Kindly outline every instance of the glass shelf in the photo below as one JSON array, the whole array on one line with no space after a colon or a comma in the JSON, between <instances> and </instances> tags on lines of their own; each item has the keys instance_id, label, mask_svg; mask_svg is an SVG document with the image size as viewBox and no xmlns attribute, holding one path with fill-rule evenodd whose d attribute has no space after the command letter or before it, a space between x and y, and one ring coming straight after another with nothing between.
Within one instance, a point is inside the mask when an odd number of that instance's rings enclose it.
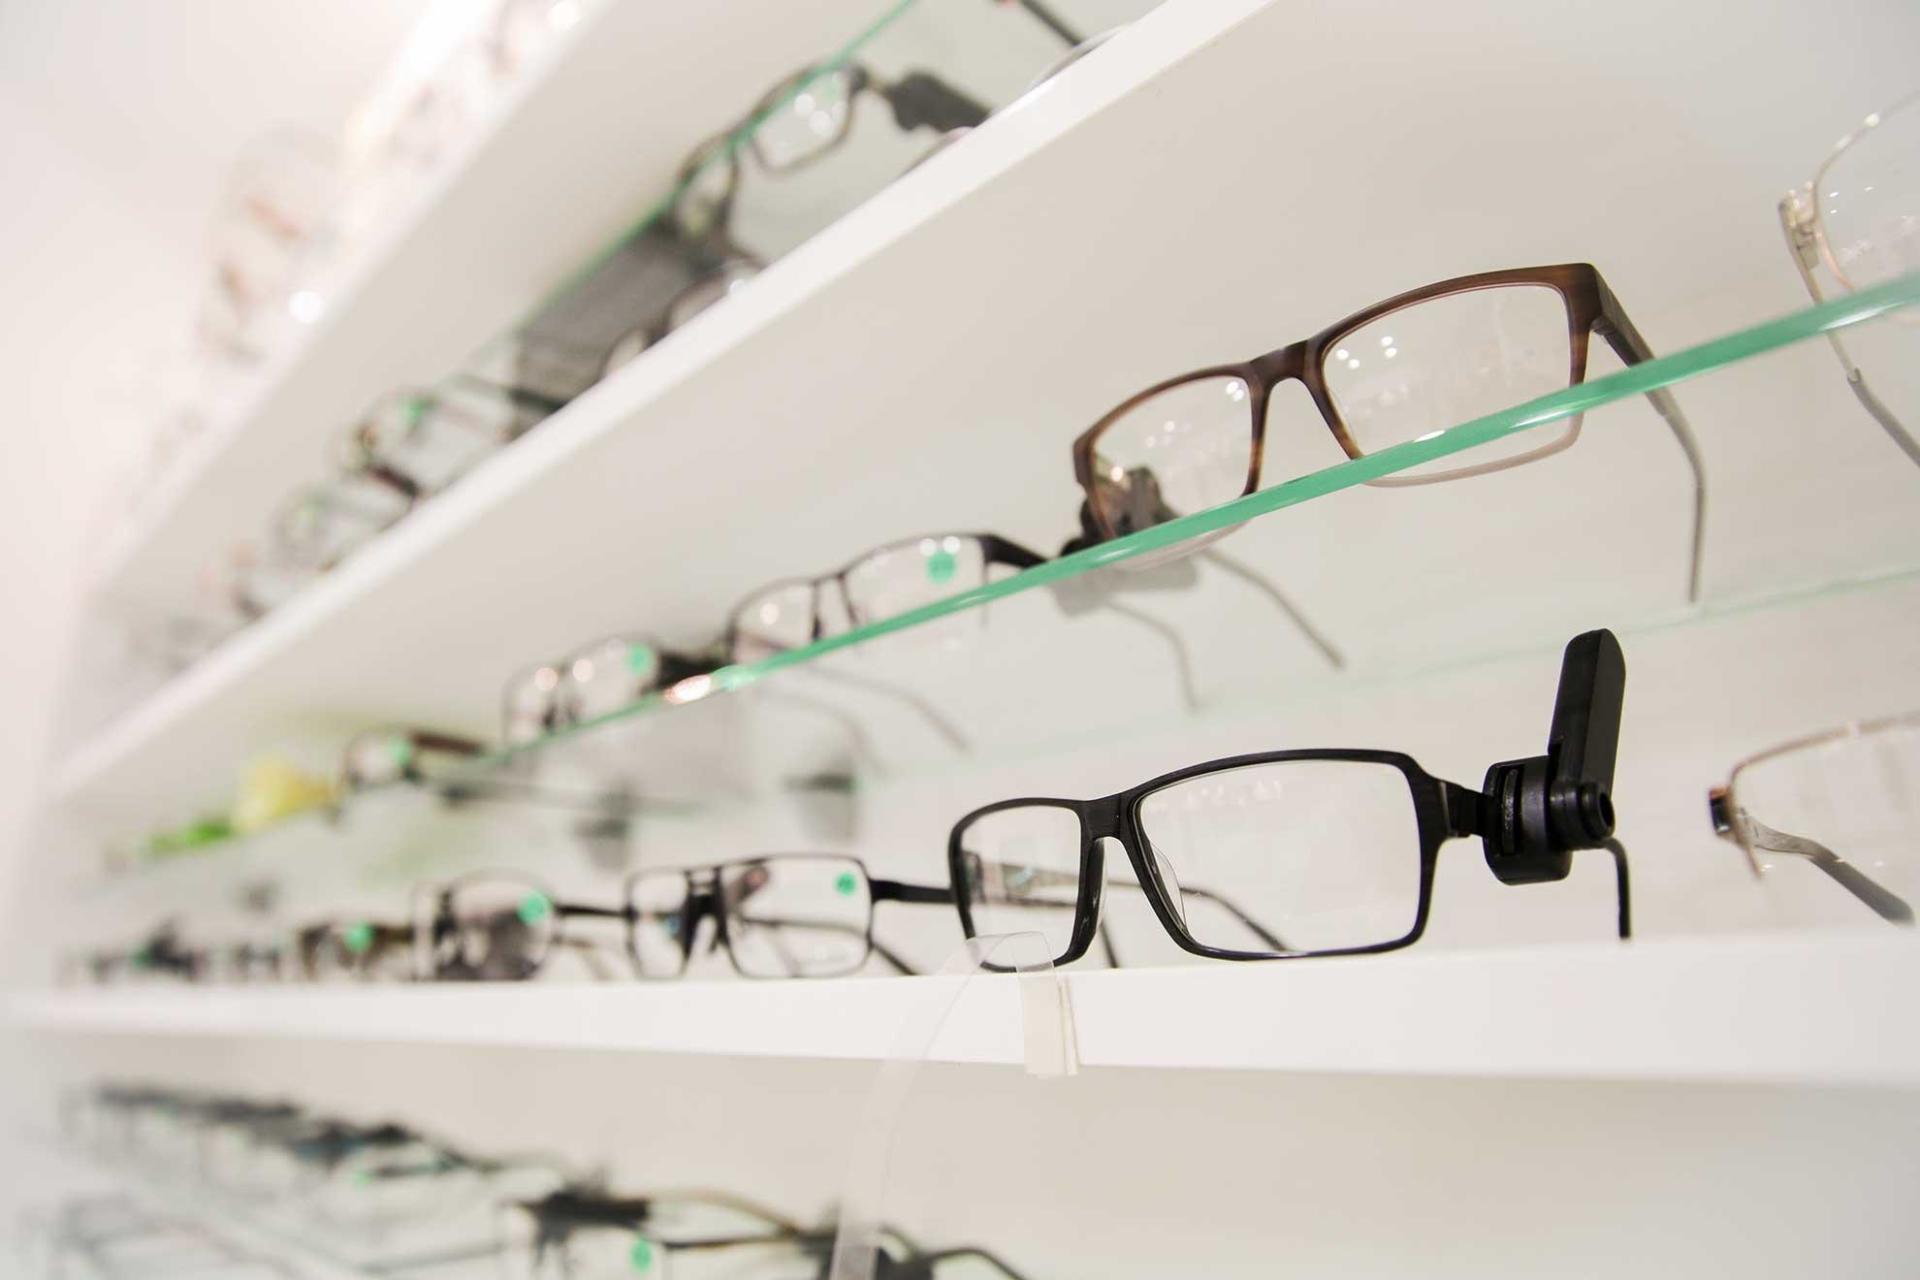
<instances>
[{"instance_id":1,"label":"glass shelf","mask_svg":"<svg viewBox=\"0 0 1920 1280\"><path fill-rule=\"evenodd\" d=\"M913 610L745 665L693 677L615 713L479 759L439 781L458 788L509 778L592 793L611 784L640 803L741 801L777 790L832 789L904 769L1076 740L1233 703L1267 702L1362 679L1399 677L1507 651L1555 648L1578 630L1603 624L1621 631L1669 626L1906 576L1920 569L1909 532L1920 513L1920 489L1851 398L1821 335L1840 331L1905 343L1920 276L1782 317L1390 449L1307 473L1209 510L1046 562ZM1580 414L1586 426L1574 449L1506 472L1441 485L1381 490L1366 482ZM1685 383L1676 393L1702 443L1707 495L1701 599L1687 601L1692 483L1685 459L1646 395ZM1823 483L1807 436L1749 430L1759 413L1780 422L1799 412L1840 414L1818 437L1835 474ZM1781 531L1776 516L1804 495L1827 501L1847 492L1847 519ZM1271 423L1286 441L1297 424Z\"/></svg>"},{"instance_id":2,"label":"glass shelf","mask_svg":"<svg viewBox=\"0 0 1920 1280\"><path fill-rule=\"evenodd\" d=\"M1066 56L1064 39L1017 5L986 5L967 0L896 0L864 32L779 85L768 85L765 99L740 103L741 123L730 132L708 140L689 138L686 167L670 190L617 239L538 303L519 326L475 357L474 372L563 401L583 392L602 375L610 354L634 330L650 330L655 343L697 311L690 298L721 300L755 273L802 244L965 131L944 131L936 117L956 106L997 111L1009 105ZM1065 5L1063 12L1076 34L1089 35L1135 20L1160 0L1109 0L1100 6ZM877 92L857 91L843 108L841 82L848 75L907 90L896 107ZM833 131L835 111L844 109L846 121L834 142L804 155L795 130ZM777 170L760 157L794 149ZM802 124L798 112L817 98L824 105ZM709 294L702 281L736 280L730 287ZM960 103L937 101L948 92L959 95ZM735 280L732 263L749 269Z\"/></svg>"}]
</instances>

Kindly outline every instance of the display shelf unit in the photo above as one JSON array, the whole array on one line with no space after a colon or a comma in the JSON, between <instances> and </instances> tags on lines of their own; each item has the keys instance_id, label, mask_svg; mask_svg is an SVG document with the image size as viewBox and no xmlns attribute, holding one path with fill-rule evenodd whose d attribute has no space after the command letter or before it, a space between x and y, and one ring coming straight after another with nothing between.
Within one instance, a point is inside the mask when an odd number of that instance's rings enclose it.
<instances>
[{"instance_id":1,"label":"display shelf unit","mask_svg":"<svg viewBox=\"0 0 1920 1280\"><path fill-rule=\"evenodd\" d=\"M1795 284L1771 219L1775 149L1729 153L1727 171L1674 170L1660 155L1620 149L1538 165L1497 231L1478 215L1492 157L1550 127L1585 128L1586 108L1649 55L1628 11L1579 34L1538 32L1528 71L1576 87L1529 116L1487 118L1450 88L1505 53L1404 22L1327 32L1327 57L1274 98L1255 97L1251 65L1282 17L1255 0L1188 0L1156 9L1037 95L913 172L772 267L750 291L709 312L248 633L74 750L54 779L59 802L156 814L207 800L251 749L393 720L489 732L506 653L532 660L635 626L681 641L706 639L736 596L756 583L836 564L861 547L927 527L992 528L1049 552L1074 526L1065 446L1079 426L1152 375L1272 345L1378 296L1455 270L1582 257L1598 262L1657 349L1789 310ZM1404 126L1461 162L1443 176L1369 168L1366 209L1338 213L1302 196L1310 173L1359 178L1342 146L1306 138L1290 165L1228 166L1243 134L1336 87L1343 96L1431 94L1436 108ZM1711 471L1745 449L1748 471L1779 460L1794 422L1860 413L1831 369L1809 350L1796 385L1756 385L1712 414L1694 410ZM1885 542L1899 496L1868 424L1834 434L1833 483L1846 483L1855 533ZM1709 560L1708 593L1751 591L1760 565L1822 575L1802 539L1782 547L1757 536L1740 563ZM1211 189L1220 225L1164 262L1136 252L1179 220L1177 190ZM1374 244L1362 271L1335 255L1245 255L1231 247L1272 241L1268 209L1285 207L1306 242ZM1646 68L1636 117L1653 123L1711 87L1667 77L1661 54ZM1604 211L1571 197L1598 184L1636 190L1659 174L1664 208ZM1408 84L1388 54L1440 41L1453 69L1443 82ZM1764 31L1733 77L1804 65L1807 50ZM1739 469L1715 499L1777 512L1785 468L1758 485ZM1736 230L1648 257L1642 247L1691 219ZM1758 136L1797 138L1812 106L1779 104L1778 116L1739 122ZM1402 198L1439 216L1411 241L1380 220ZM1013 328L966 322L972 308L926 308L941 296L991 299ZM821 523L805 514L825 495L860 493L858 517ZM1120 179L1148 152L1164 156L1151 187ZM1234 130L1212 127L1222 110L1244 113ZM953 374L992 363L994 377ZM1779 256L1777 279L1755 269Z\"/></svg>"},{"instance_id":2,"label":"display shelf unit","mask_svg":"<svg viewBox=\"0 0 1920 1280\"><path fill-rule=\"evenodd\" d=\"M1832 1086L1920 1086L1920 1033L1905 1014L1920 966L1920 946L1905 937L1732 938L1412 954L1393 957L1064 974L1082 1066L1535 1079L1737 1082ZM901 1052L900 1031L922 1004L952 999L957 979L926 977L779 982L551 983L464 988L173 989L15 994L5 1002L7 1026L41 1034L309 1039L469 1047L508 1047L878 1061ZM1044 978L983 976L969 979L931 1051L935 1062L1016 1064L1025 1061L1019 984Z\"/></svg>"},{"instance_id":3,"label":"display shelf unit","mask_svg":"<svg viewBox=\"0 0 1920 1280\"><path fill-rule=\"evenodd\" d=\"M764 758L758 771L792 774L802 748L769 745L782 734L773 694L733 717L715 703L791 669L810 677L778 683L803 695L786 709L786 736L832 754L829 720L842 720L846 769L881 756L897 762L970 751L980 743L965 711L982 689L952 686L953 665L899 650L896 633L939 630L945 621L997 606L1015 637L974 662L994 668L1002 702L1027 702L1018 672L1032 669L1062 711L1014 733L1021 746L1042 745L1061 723L1088 724L1117 678L1133 691L1123 714L1196 705L1223 670L1240 698L1258 691L1243 671L1321 683L1336 673L1293 618L1271 608L1287 591L1255 565L1282 564L1303 533L1322 544L1346 545L1342 527L1379 525L1350 495L1371 479L1576 414L1586 417L1586 460L1632 473L1656 445L1644 394L1705 377L1711 391L1681 390L1710 404L1767 381L1814 336L1870 324L1920 301L1920 276L1806 309L1415 441L1264 489L1236 502L1086 550L792 651L690 680L615 715L532 746L489 755L445 781L469 789L519 785L529 768L562 779L553 785L589 796L612 754L625 753L624 785L646 800L697 803L761 793L772 783L738 758L749 737ZM238 762L264 719L310 698L306 655L315 646L356 643L353 636L390 639L389 626L444 628L443 597L422 590L376 627L359 613L390 597L364 580L433 534L435 520L509 470L488 470L185 676L69 760L59 783L62 798L158 804L163 794L188 795L211 761ZM1449 639L1394 648L1383 610L1401 602L1371 589L1376 579L1355 577L1309 594L1313 628L1342 637L1350 671L1413 669L1477 652L1480 646L1556 639L1562 623L1544 615L1517 619L1473 605L1474 561L1441 543L1432 562L1356 562L1423 585L1434 633ZM1686 502L1679 476L1665 477L1628 520L1649 537L1647 564L1610 570L1623 590L1587 590L1575 613L1606 605L1611 626L1705 617L1819 590L1830 583L1770 582L1746 595L1689 606L1675 587L1685 579ZM1216 620L1247 616L1254 651L1223 656L1164 616L1167 599ZM393 664L393 680L436 677L435 664L458 668L484 697L499 680L435 641ZM1829 572L1835 584L1905 575L1897 546ZM1205 537L1240 530L1238 537L1187 565L1132 568ZM1108 654L1093 687L1076 704L1068 673L1075 650ZM1708 564L1737 557L1742 528L1724 517L1709 529ZM470 695L414 721L475 729ZM1520 478L1536 507L1553 497L1545 469ZM1585 533L1596 566L1615 558L1617 540ZM360 673L396 701L410 696L377 667ZM332 604L346 611L333 624L313 615ZM581 421L585 403L567 411L558 427ZM1532 563L1508 553L1519 577ZM457 538L443 553L464 556ZM182 737L205 749L183 753ZM1312 512L1280 514L1312 502Z\"/></svg>"},{"instance_id":4,"label":"display shelf unit","mask_svg":"<svg viewBox=\"0 0 1920 1280\"><path fill-rule=\"evenodd\" d=\"M581 5L581 18L454 152L321 284L326 310L271 358L242 397L207 427L99 558L94 586L101 595L171 609L191 598L195 577L239 540L256 535L285 494L326 474L330 445L376 398L397 387L431 385L459 366L660 199L693 141L728 126L771 82L845 44L914 0L848 6L815 0L769 7L734 1L703 7L697 20L652 5L610 2ZM638 110L635 85L645 85L649 100L672 99L673 111Z\"/></svg>"}]
</instances>

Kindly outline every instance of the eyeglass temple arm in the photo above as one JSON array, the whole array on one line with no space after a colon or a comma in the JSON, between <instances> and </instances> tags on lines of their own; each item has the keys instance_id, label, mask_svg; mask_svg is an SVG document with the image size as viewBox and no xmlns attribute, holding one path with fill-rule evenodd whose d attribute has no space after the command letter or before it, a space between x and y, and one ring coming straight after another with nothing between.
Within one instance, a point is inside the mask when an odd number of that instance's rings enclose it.
<instances>
[{"instance_id":1,"label":"eyeglass temple arm","mask_svg":"<svg viewBox=\"0 0 1920 1280\"><path fill-rule=\"evenodd\" d=\"M983 1248L971 1246L961 1246L925 1253L918 1253L893 1270L903 1280L935 1280L938 1264L956 1259L974 1259L986 1264L1009 1280L1028 1280L1025 1276L997 1255Z\"/></svg>"},{"instance_id":2,"label":"eyeglass temple arm","mask_svg":"<svg viewBox=\"0 0 1920 1280\"><path fill-rule=\"evenodd\" d=\"M792 917L774 917L740 914L736 918L743 923L777 932L792 929L836 933L865 940L874 952L890 967L902 975L917 975L920 971L895 952L871 936L870 931L863 931L841 921L804 919Z\"/></svg>"},{"instance_id":3,"label":"eyeglass temple arm","mask_svg":"<svg viewBox=\"0 0 1920 1280\"><path fill-rule=\"evenodd\" d=\"M1648 400L1666 422L1683 452L1693 473L1694 491L1688 585L1688 601L1698 603L1703 558L1706 506L1706 484L1703 464L1696 438L1681 408L1669 389L1661 386L1646 393ZM1631 366L1653 359L1654 354L1604 280L1595 272L1595 278L1600 300L1600 314L1593 327L1601 334L1624 364Z\"/></svg>"},{"instance_id":4,"label":"eyeglass temple arm","mask_svg":"<svg viewBox=\"0 0 1920 1280\"><path fill-rule=\"evenodd\" d=\"M1246 583L1271 601L1336 670L1345 669L1344 655L1306 616L1276 584L1241 561L1216 550L1208 548L1193 552L1194 558L1204 560ZM1062 556L1106 542L1093 517L1090 503L1083 500L1080 509L1081 533L1063 544L1061 551ZM1163 523L1178 518L1178 513L1157 500L1153 517L1154 523ZM1181 660L1186 662L1183 650Z\"/></svg>"},{"instance_id":5,"label":"eyeglass temple arm","mask_svg":"<svg viewBox=\"0 0 1920 1280\"><path fill-rule=\"evenodd\" d=\"M1077 46L1085 42L1087 37L1071 28L1044 0L1002 0L1002 3L1015 3L1025 10L1070 48Z\"/></svg>"},{"instance_id":6,"label":"eyeglass temple arm","mask_svg":"<svg viewBox=\"0 0 1920 1280\"><path fill-rule=\"evenodd\" d=\"M1728 815L1724 795L1714 797L1712 808L1716 832L1725 838L1736 839L1742 830L1752 847L1770 852L1804 858L1891 924L1913 925L1915 915L1907 902L1824 845L1808 838L1780 831L1754 818L1744 809Z\"/></svg>"},{"instance_id":7,"label":"eyeglass temple arm","mask_svg":"<svg viewBox=\"0 0 1920 1280\"><path fill-rule=\"evenodd\" d=\"M1338 671L1346 666L1342 653L1272 581L1241 561L1215 549L1208 548L1197 553L1197 557L1210 563L1246 583L1268 598L1319 651L1328 663Z\"/></svg>"},{"instance_id":8,"label":"eyeglass temple arm","mask_svg":"<svg viewBox=\"0 0 1920 1280\"><path fill-rule=\"evenodd\" d=\"M1487 829L1482 817L1483 807L1495 803L1494 799L1478 791L1453 782L1441 782L1448 825L1448 835L1461 838L1483 836ZM1616 931L1621 940L1632 938L1630 876L1627 850L1617 839L1609 837L1595 846L1606 850L1614 862L1617 906Z\"/></svg>"},{"instance_id":9,"label":"eyeglass temple arm","mask_svg":"<svg viewBox=\"0 0 1920 1280\"><path fill-rule=\"evenodd\" d=\"M971 753L971 742L958 727L928 701L913 691L887 682L846 671L834 670L823 664L816 663L810 668L814 678L865 690L895 700L911 709L956 751L964 754Z\"/></svg>"},{"instance_id":10,"label":"eyeglass temple arm","mask_svg":"<svg viewBox=\"0 0 1920 1280\"><path fill-rule=\"evenodd\" d=\"M1182 883L1179 891L1181 895L1212 903L1220 907L1268 946L1280 951L1292 951L1279 937L1220 893ZM1078 873L1056 871L996 861L995 867L1016 869L1022 876L1021 889L1077 889L1080 882ZM998 901L998 905L1039 908L1061 908L1064 904L1035 901L1015 893L1005 893ZM1110 882L1109 887L1145 892L1143 886L1136 882ZM1114 960L1110 941L1106 941L1109 960L1119 967Z\"/></svg>"},{"instance_id":11,"label":"eyeglass temple arm","mask_svg":"<svg viewBox=\"0 0 1920 1280\"><path fill-rule=\"evenodd\" d=\"M1791 257L1810 297L1816 303L1825 301L1825 296L1814 273L1819 254L1804 202L1811 194L1791 193L1779 205L1780 224ZM1826 336L1840 363L1849 386L1865 410L1912 462L1920 466L1920 444L1866 383L1864 376L1837 332L1829 332Z\"/></svg>"}]
</instances>

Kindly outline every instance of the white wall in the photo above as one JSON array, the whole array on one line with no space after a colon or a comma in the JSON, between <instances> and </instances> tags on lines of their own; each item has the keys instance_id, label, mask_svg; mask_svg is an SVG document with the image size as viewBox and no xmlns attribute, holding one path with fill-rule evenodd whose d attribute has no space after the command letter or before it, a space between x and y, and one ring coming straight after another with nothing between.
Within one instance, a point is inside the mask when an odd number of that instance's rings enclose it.
<instances>
[{"instance_id":1,"label":"white wall","mask_svg":"<svg viewBox=\"0 0 1920 1280\"><path fill-rule=\"evenodd\" d=\"M0 326L0 386L5 388L0 466L0 682L0 872L16 869L41 778L85 541L110 514L97 510L116 468L132 460L153 420L152 390L175 371L203 280L209 218L228 167L241 145L278 124L333 130L377 76L424 7L426 0L345 0L316 7L287 0L116 0L72 6L53 0L10 0L0 6Z\"/></svg>"}]
</instances>

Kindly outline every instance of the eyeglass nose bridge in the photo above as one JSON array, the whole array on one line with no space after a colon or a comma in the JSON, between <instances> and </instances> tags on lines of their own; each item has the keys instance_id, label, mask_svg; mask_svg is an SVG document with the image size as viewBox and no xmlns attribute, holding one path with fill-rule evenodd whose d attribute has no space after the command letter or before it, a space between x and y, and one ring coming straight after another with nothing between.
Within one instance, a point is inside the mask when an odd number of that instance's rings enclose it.
<instances>
[{"instance_id":1,"label":"eyeglass nose bridge","mask_svg":"<svg viewBox=\"0 0 1920 1280\"><path fill-rule=\"evenodd\" d=\"M1124 810L1121 796L1115 795L1085 803L1080 807L1079 814L1084 840L1087 845L1097 845L1102 839L1112 839L1126 845L1131 825L1124 820Z\"/></svg>"},{"instance_id":2,"label":"eyeglass nose bridge","mask_svg":"<svg viewBox=\"0 0 1920 1280\"><path fill-rule=\"evenodd\" d=\"M1258 397L1257 406L1264 412L1265 402L1274 387L1280 383L1293 380L1305 380L1308 364L1308 341L1302 340L1258 357L1250 362L1250 369L1255 375L1258 385L1253 389Z\"/></svg>"}]
</instances>

